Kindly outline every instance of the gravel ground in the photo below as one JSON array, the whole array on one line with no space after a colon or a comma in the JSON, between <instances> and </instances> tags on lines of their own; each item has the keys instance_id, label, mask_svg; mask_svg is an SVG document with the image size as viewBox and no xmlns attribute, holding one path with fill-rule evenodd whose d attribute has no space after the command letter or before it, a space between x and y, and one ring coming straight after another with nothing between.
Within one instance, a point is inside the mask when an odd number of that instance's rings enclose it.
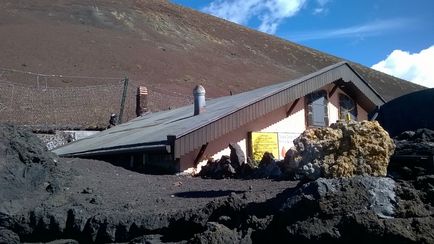
<instances>
[{"instance_id":1,"label":"gravel ground","mask_svg":"<svg viewBox=\"0 0 434 244\"><path fill-rule=\"evenodd\" d=\"M283 181L274 181L265 179L257 180L249 180L227 179L217 180L186 176L164 175L147 175L134 172L100 161L77 159L66 159L59 163L60 168L66 172L71 172L72 180L61 190L65 193L61 195L67 204L80 203L90 210L130 211L137 211L149 213L161 213L174 212L201 208L211 201L229 196L233 193L240 194L249 202L263 202L274 197L285 189L295 186L297 182ZM57 198L47 202L54 205L59 203Z\"/></svg>"}]
</instances>

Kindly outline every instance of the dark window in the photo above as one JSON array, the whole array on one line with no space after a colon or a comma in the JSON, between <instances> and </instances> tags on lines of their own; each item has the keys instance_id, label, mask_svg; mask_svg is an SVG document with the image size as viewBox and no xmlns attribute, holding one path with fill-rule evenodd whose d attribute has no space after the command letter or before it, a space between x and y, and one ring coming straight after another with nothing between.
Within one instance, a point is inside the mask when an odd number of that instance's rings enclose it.
<instances>
[{"instance_id":1,"label":"dark window","mask_svg":"<svg viewBox=\"0 0 434 244\"><path fill-rule=\"evenodd\" d=\"M327 93L323 90L306 95L307 103L306 101L307 107L306 109L307 113L307 125L309 126L322 127L328 126L328 109L327 105L328 105Z\"/></svg>"},{"instance_id":2,"label":"dark window","mask_svg":"<svg viewBox=\"0 0 434 244\"><path fill-rule=\"evenodd\" d=\"M356 121L357 119L357 106L353 99L352 99L348 96L343 94L339 94L339 115L340 119L344 120L348 120L347 119L349 115L349 119L352 120Z\"/></svg>"}]
</instances>

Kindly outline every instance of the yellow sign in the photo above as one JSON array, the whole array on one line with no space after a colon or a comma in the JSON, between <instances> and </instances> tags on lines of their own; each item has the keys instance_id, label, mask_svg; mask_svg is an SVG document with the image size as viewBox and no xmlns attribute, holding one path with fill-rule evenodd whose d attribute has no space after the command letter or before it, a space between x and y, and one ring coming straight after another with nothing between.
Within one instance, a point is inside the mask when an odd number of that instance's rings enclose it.
<instances>
[{"instance_id":1,"label":"yellow sign","mask_svg":"<svg viewBox=\"0 0 434 244\"><path fill-rule=\"evenodd\" d=\"M252 152L253 160L257 161L261 160L264 153L267 152L272 153L276 160L279 156L278 134L276 133L270 132L272 133L264 132L252 132L251 134L251 138Z\"/></svg>"}]
</instances>

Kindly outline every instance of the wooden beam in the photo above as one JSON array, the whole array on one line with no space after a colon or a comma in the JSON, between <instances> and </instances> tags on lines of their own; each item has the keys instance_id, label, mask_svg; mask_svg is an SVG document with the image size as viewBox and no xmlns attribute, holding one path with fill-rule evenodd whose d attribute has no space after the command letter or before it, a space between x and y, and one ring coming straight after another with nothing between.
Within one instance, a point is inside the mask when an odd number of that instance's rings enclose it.
<instances>
[{"instance_id":1,"label":"wooden beam","mask_svg":"<svg viewBox=\"0 0 434 244\"><path fill-rule=\"evenodd\" d=\"M194 161L194 167L196 167L200 161L203 156L204 153L208 145L208 143L207 143L203 145L202 146L195 160Z\"/></svg>"},{"instance_id":2,"label":"wooden beam","mask_svg":"<svg viewBox=\"0 0 434 244\"><path fill-rule=\"evenodd\" d=\"M328 95L329 98L333 96L339 86L340 85L336 84L334 86Z\"/></svg>"},{"instance_id":3,"label":"wooden beam","mask_svg":"<svg viewBox=\"0 0 434 244\"><path fill-rule=\"evenodd\" d=\"M289 117L295 108L300 99L298 97L292 104L288 111L286 113L286 117Z\"/></svg>"}]
</instances>

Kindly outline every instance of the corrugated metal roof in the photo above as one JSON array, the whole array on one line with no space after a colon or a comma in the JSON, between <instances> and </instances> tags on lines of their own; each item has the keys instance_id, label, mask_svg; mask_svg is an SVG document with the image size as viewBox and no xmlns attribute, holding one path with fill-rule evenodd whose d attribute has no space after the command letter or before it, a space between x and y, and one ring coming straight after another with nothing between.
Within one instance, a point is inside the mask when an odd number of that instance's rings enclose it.
<instances>
[{"instance_id":1,"label":"corrugated metal roof","mask_svg":"<svg viewBox=\"0 0 434 244\"><path fill-rule=\"evenodd\" d=\"M66 156L90 155L101 153L113 153L114 151L131 150L169 149L168 135L175 139L175 150L174 154L176 158L197 148L209 141L219 137L242 125L292 101L339 79L352 82L373 105L380 105L385 101L359 76L352 70L346 62L341 62L298 79L277 84L230 96L207 100L206 111L194 117L193 105L182 107L177 109L148 114L81 140L77 141L54 150L56 154Z\"/></svg>"}]
</instances>

